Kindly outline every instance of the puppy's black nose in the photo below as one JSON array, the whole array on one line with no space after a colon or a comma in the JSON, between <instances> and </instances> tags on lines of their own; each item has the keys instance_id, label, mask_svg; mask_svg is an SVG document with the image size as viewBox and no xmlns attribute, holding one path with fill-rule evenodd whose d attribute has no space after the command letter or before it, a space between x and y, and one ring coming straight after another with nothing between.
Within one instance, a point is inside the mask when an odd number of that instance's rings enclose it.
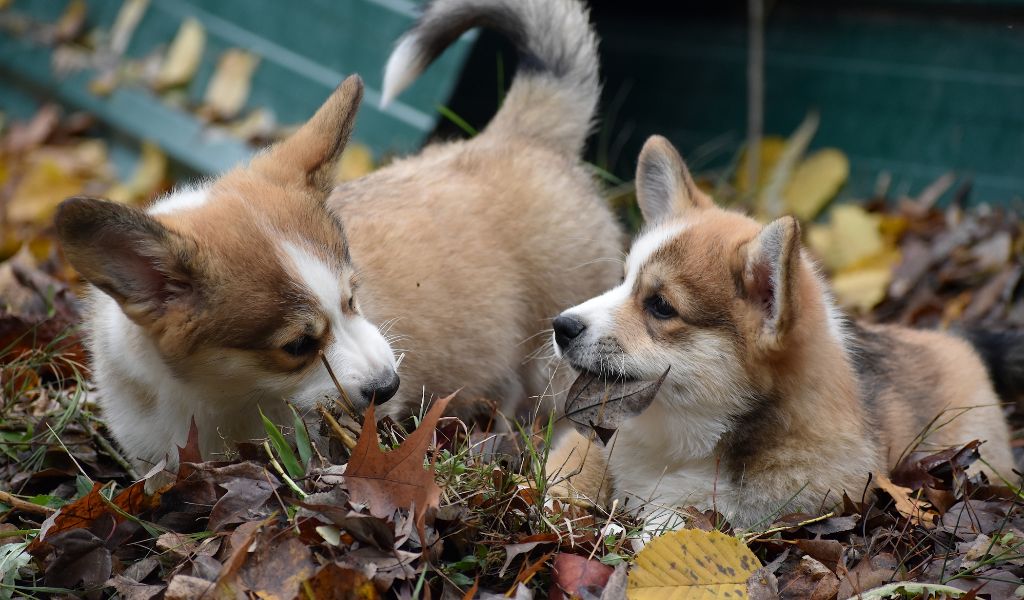
<instances>
[{"instance_id":1,"label":"puppy's black nose","mask_svg":"<svg viewBox=\"0 0 1024 600\"><path fill-rule=\"evenodd\" d=\"M576 317L569 315L563 313L553 320L553 327L555 336L555 340L559 347L564 349L587 328L582 320Z\"/></svg>"},{"instance_id":2,"label":"puppy's black nose","mask_svg":"<svg viewBox=\"0 0 1024 600\"><path fill-rule=\"evenodd\" d=\"M400 379L397 373L390 371L386 374L376 378L361 388L360 392L367 403L372 402L376 404L381 404L392 398L396 393L400 385Z\"/></svg>"}]
</instances>

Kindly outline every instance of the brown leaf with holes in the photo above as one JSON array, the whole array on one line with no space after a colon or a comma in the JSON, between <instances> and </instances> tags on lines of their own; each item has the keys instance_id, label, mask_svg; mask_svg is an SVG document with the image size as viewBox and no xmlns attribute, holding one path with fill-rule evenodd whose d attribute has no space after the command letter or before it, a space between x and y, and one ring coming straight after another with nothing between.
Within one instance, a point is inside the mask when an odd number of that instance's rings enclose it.
<instances>
[{"instance_id":1,"label":"brown leaf with holes","mask_svg":"<svg viewBox=\"0 0 1024 600\"><path fill-rule=\"evenodd\" d=\"M422 528L427 509L438 506L441 490L435 480L435 468L424 469L423 464L438 420L453 395L435 402L416 429L394 451L384 452L380 449L373 404L369 406L365 414L363 427L345 472L345 477L352 501L366 504L371 514L380 518L390 518L397 509L415 509L415 518L418 527Z\"/></svg>"},{"instance_id":2,"label":"brown leaf with holes","mask_svg":"<svg viewBox=\"0 0 1024 600\"><path fill-rule=\"evenodd\" d=\"M565 416L574 426L581 435L589 436L592 430L602 442L606 445L617 428L628 419L642 413L652 402L668 374L667 370L655 381L633 381L611 380L597 374L583 373L578 376L570 388L566 401Z\"/></svg>"}]
</instances>

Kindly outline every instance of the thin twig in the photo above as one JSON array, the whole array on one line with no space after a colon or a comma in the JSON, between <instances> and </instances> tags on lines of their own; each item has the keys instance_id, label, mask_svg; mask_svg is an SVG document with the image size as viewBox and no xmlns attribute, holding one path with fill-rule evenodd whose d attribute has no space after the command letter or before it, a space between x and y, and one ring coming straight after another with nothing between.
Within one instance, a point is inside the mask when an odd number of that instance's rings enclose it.
<instances>
[{"instance_id":1,"label":"thin twig","mask_svg":"<svg viewBox=\"0 0 1024 600\"><path fill-rule=\"evenodd\" d=\"M13 508L22 512L44 516L48 516L56 512L56 509L49 507L36 504L21 499L14 496L7 492L0 491L0 501L11 506Z\"/></svg>"},{"instance_id":2,"label":"thin twig","mask_svg":"<svg viewBox=\"0 0 1024 600\"><path fill-rule=\"evenodd\" d=\"M327 359L325 353L321 350L319 355L331 379L340 395L340 400L335 400L341 407L356 423L360 422L357 412L347 393L341 385Z\"/></svg>"},{"instance_id":3,"label":"thin twig","mask_svg":"<svg viewBox=\"0 0 1024 600\"><path fill-rule=\"evenodd\" d=\"M834 511L829 513L799 522L793 525L789 525L781 526L760 532L753 532L743 536L744 543L748 543L760 537L767 535L805 526L811 524L829 519L835 516Z\"/></svg>"},{"instance_id":4,"label":"thin twig","mask_svg":"<svg viewBox=\"0 0 1024 600\"><path fill-rule=\"evenodd\" d=\"M748 0L748 45L747 78L748 93L747 104L747 142L746 146L747 172L747 179L750 193L756 194L760 175L760 142L763 130L764 92L764 0Z\"/></svg>"},{"instance_id":5,"label":"thin twig","mask_svg":"<svg viewBox=\"0 0 1024 600\"><path fill-rule=\"evenodd\" d=\"M324 420L342 444L350 451L354 449L357 442L340 424L326 408L322 406L318 406L318 410Z\"/></svg>"},{"instance_id":6,"label":"thin twig","mask_svg":"<svg viewBox=\"0 0 1024 600\"><path fill-rule=\"evenodd\" d=\"M307 494L289 477L275 457L267 440L264 440L263 445L270 459L270 463L285 482L300 498L306 498Z\"/></svg>"}]
</instances>

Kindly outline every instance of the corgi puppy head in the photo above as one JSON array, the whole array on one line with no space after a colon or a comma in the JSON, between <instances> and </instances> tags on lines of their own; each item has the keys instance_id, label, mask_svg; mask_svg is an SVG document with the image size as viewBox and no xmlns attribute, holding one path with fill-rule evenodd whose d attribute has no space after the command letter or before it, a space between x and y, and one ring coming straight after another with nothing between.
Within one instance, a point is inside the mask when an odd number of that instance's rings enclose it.
<instances>
[{"instance_id":1,"label":"corgi puppy head","mask_svg":"<svg viewBox=\"0 0 1024 600\"><path fill-rule=\"evenodd\" d=\"M770 393L791 348L815 322L828 326L829 310L813 267L802 255L798 221L786 216L764 226L741 214L720 209L695 184L680 156L664 138L654 137L647 142L639 159L636 181L637 197L648 228L632 245L621 284L599 296L563 312L554 321L554 341L561 356L577 370L599 374L610 379L655 380L671 366L666 383L673 392L658 395L662 401L678 402L726 417L745 410L744 399Z\"/></svg>"},{"instance_id":2,"label":"corgi puppy head","mask_svg":"<svg viewBox=\"0 0 1024 600\"><path fill-rule=\"evenodd\" d=\"M342 223L324 205L333 185L334 167L349 137L362 93L362 81L352 76L340 86L312 118L293 135L202 188L173 194L145 212L110 201L78 197L62 203L55 222L66 257L85 279L114 301L144 341L136 346L125 336L125 363L138 359L134 353L158 356L170 379L189 382L205 402L249 402L285 399L306 406L339 393L323 362L324 358L347 395L357 404L385 401L395 393L398 383L392 351L381 333L360 314L358 274L352 263ZM97 325L118 328L122 320ZM111 302L100 296L95 302Z\"/></svg>"}]
</instances>

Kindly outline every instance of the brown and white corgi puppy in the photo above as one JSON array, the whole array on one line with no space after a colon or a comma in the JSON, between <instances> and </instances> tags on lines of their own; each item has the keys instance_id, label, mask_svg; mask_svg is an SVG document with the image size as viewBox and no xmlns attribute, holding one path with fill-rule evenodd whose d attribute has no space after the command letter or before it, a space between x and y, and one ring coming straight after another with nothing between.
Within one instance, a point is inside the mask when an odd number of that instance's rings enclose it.
<instances>
[{"instance_id":1,"label":"brown and white corgi puppy","mask_svg":"<svg viewBox=\"0 0 1024 600\"><path fill-rule=\"evenodd\" d=\"M463 397L500 401L511 414L532 397L548 396L552 364L531 358L548 342L544 333L551 316L613 284L622 234L580 157L599 96L596 41L582 6L573 0L443 0L432 3L417 25L400 43L387 68L384 96L392 97L464 30L483 23L513 37L527 57L494 121L474 139L438 145L334 190L332 175L351 131L364 86L356 76L346 80L311 119L292 136L217 179L177 191L143 211L103 200L76 197L63 203L55 221L67 259L96 289L86 325L98 398L111 431L130 458L142 466L175 457L195 416L205 458L231 448L233 442L264 436L257 406L276 423L291 422L286 401L305 411L338 395L322 356L357 409L395 397L382 412L401 417L419 410L422 400L461 389ZM386 323L402 343L401 390L393 350L376 325Z\"/></svg>"},{"instance_id":2,"label":"brown and white corgi puppy","mask_svg":"<svg viewBox=\"0 0 1024 600\"><path fill-rule=\"evenodd\" d=\"M607 469L613 495L648 511L655 529L680 523L671 509L687 506L715 507L737 527L765 524L782 512L816 512L841 499L844 491L859 499L872 473L887 473L907 451L929 452L981 438L981 456L994 471L1013 479L1008 428L984 364L968 342L944 333L848 322L840 314L825 283L801 245L799 222L788 216L764 226L741 214L719 208L694 183L679 155L664 138L652 137L639 157L636 184L639 204L648 226L631 247L622 284L563 313L554 320L554 339L563 358L577 371L599 374L609 380L655 380L669 369L666 381L647 410L620 427L605 451L574 435L551 454L549 472L578 473L576 487L585 494L596 494Z\"/></svg>"}]
</instances>

